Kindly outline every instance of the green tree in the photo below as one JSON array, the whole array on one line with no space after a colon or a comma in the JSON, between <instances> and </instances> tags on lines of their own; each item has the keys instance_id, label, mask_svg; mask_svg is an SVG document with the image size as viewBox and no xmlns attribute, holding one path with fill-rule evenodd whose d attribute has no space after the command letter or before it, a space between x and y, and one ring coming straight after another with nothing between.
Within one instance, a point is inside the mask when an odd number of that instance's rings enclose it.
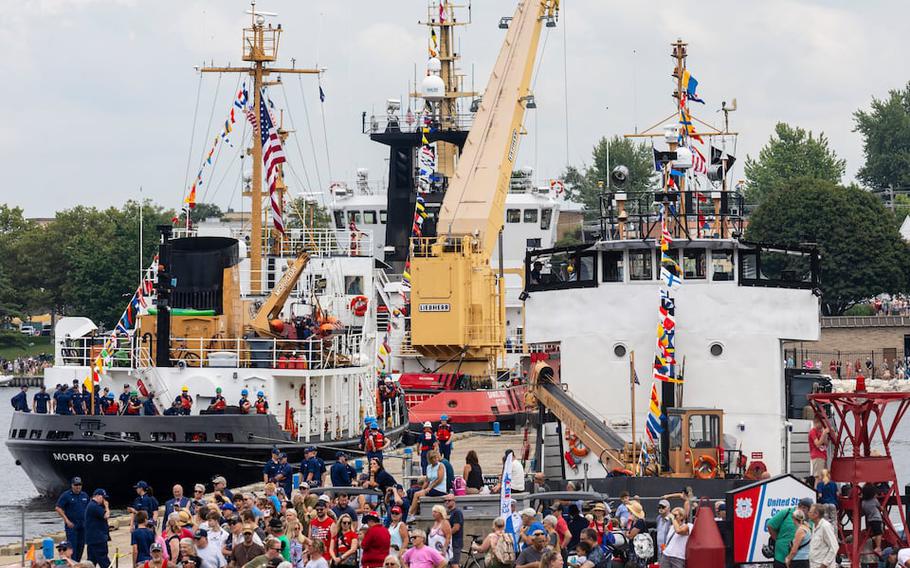
<instances>
[{"instance_id":1,"label":"green tree","mask_svg":"<svg viewBox=\"0 0 910 568\"><path fill-rule=\"evenodd\" d=\"M798 127L792 127L785 123L777 123L774 134L760 151L757 160L747 157L744 170L747 179L746 198L748 203L758 205L774 190L800 177L813 178L828 181L834 184L840 183L845 170L845 160L839 159L829 145L827 137L821 132L816 136L811 132Z\"/></svg>"},{"instance_id":2,"label":"green tree","mask_svg":"<svg viewBox=\"0 0 910 568\"><path fill-rule=\"evenodd\" d=\"M605 137L600 139L593 149L591 166L579 169L569 165L562 178L566 186L566 197L571 200L585 204L585 220L596 220L599 215L599 199L601 191L606 191L608 178L612 169L620 165L626 166L629 171L629 178L624 189L628 196L630 204L638 198L652 190L656 177L653 164L653 155L650 145L635 142L630 139L615 136L609 140Z\"/></svg>"},{"instance_id":3,"label":"green tree","mask_svg":"<svg viewBox=\"0 0 910 568\"><path fill-rule=\"evenodd\" d=\"M313 226L312 228L332 228L332 219L326 208L313 201L304 199L303 197L298 197L289 201L284 213L286 224L288 228L300 228Z\"/></svg>"},{"instance_id":4,"label":"green tree","mask_svg":"<svg viewBox=\"0 0 910 568\"><path fill-rule=\"evenodd\" d=\"M218 205L211 203L205 203L199 202L190 211L190 219L194 224L206 219L220 219L223 217L224 213ZM184 209L180 214L178 218L181 224L185 224L186 213Z\"/></svg>"},{"instance_id":5,"label":"green tree","mask_svg":"<svg viewBox=\"0 0 910 568\"><path fill-rule=\"evenodd\" d=\"M842 187L829 180L804 177L792 180L785 186L780 184L766 196L751 217L746 236L750 240L784 244L817 243L822 258L820 277L822 308L824 315L841 315L852 306L880 293L906 290L910 255L893 222L891 214L875 196L854 186Z\"/></svg>"},{"instance_id":6,"label":"green tree","mask_svg":"<svg viewBox=\"0 0 910 568\"><path fill-rule=\"evenodd\" d=\"M21 208L10 207L5 204L0 204L0 323L9 324L11 319L15 317L23 317L26 313L26 288L23 288L21 258L19 252L22 247L22 241L33 228L33 224L25 219Z\"/></svg>"},{"instance_id":7,"label":"green tree","mask_svg":"<svg viewBox=\"0 0 910 568\"><path fill-rule=\"evenodd\" d=\"M887 98L882 100L873 98L870 111L859 110L854 113L856 129L863 137L865 162L858 172L857 177L869 187L878 188L892 187L910 188L910 82L901 90L890 90Z\"/></svg>"}]
</instances>

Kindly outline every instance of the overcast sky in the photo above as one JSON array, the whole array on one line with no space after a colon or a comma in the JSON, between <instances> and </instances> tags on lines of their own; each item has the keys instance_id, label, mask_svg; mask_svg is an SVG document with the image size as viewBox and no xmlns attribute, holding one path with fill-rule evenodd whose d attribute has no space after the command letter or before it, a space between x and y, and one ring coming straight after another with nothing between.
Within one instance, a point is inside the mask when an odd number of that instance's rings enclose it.
<instances>
[{"instance_id":1,"label":"overcast sky","mask_svg":"<svg viewBox=\"0 0 910 568\"><path fill-rule=\"evenodd\" d=\"M545 32L536 88L538 110L528 112L518 164L534 167L540 181L557 176L568 162L578 166L590 161L591 147L598 137L641 130L673 112L670 43L680 36L690 43L688 64L708 105L695 108L697 117L720 124L720 101L738 98L739 108L731 117L731 128L740 131L737 155L756 154L779 120L827 134L839 155L847 159L847 180L852 179L863 160L861 139L853 130L852 112L906 84L910 76L905 37L910 5L906 0L860 2L771 0L761 2L565 0L559 27ZM0 11L0 72L7 80L7 100L0 127L3 201L23 207L29 216L45 216L74 205L118 206L144 188L144 195L170 207L179 207L186 186L188 158L192 177L230 107L238 76L207 75L200 81L192 66L207 62L240 64L241 30L249 21L242 1L98 0L1 0ZM352 180L357 167L368 167L373 179L384 179L386 150L361 134L361 111L383 113L386 98L406 98L410 79L425 68L427 29L416 24L427 15L425 0L260 0L258 8L280 14L273 21L283 24L280 63L328 68L321 80L327 99L320 109L316 77L284 77L284 87L272 87L273 101L289 110L297 135L286 150L294 170L288 181L294 191L320 192L332 180ZM473 23L459 34L462 69L481 91L505 33L497 28L498 17L513 12L513 0L473 0ZM197 198L237 209L250 207L239 197L240 164L227 147Z\"/></svg>"}]
</instances>

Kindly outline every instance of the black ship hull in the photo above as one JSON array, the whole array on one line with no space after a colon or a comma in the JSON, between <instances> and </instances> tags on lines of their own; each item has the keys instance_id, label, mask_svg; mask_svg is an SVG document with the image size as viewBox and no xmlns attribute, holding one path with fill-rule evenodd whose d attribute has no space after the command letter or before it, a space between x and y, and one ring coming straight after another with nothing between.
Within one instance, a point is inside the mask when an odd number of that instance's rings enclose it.
<instances>
[{"instance_id":1,"label":"black ship hull","mask_svg":"<svg viewBox=\"0 0 910 568\"><path fill-rule=\"evenodd\" d=\"M17 413L13 416L7 446L17 465L22 467L40 494L53 497L69 487L69 480L75 476L81 477L87 490L105 488L116 503L126 503L134 497L133 485L140 480L148 482L159 495L168 495L172 486L179 482L185 489L197 483L209 484L214 476L223 475L232 488L263 480L262 470L274 446L285 452L297 471L305 446L316 446L321 458L334 461L338 449L357 450L359 435L297 442L291 440L272 415L134 416L66 416ZM406 424L385 433L392 443L397 443L406 428Z\"/></svg>"}]
</instances>

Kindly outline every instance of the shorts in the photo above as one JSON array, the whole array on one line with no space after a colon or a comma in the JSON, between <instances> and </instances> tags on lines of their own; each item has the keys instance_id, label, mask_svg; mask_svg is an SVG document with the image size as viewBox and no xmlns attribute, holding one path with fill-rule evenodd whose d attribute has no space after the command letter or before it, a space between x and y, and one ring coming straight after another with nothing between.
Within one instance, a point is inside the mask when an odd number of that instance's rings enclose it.
<instances>
[{"instance_id":1,"label":"shorts","mask_svg":"<svg viewBox=\"0 0 910 568\"><path fill-rule=\"evenodd\" d=\"M432 497L440 497L446 495L446 493L442 491L440 491L436 489L431 489L427 494L427 496Z\"/></svg>"},{"instance_id":2,"label":"shorts","mask_svg":"<svg viewBox=\"0 0 910 568\"><path fill-rule=\"evenodd\" d=\"M867 524L870 531L871 536L879 536L883 535L883 521L880 520L876 521L868 521Z\"/></svg>"},{"instance_id":3,"label":"shorts","mask_svg":"<svg viewBox=\"0 0 910 568\"><path fill-rule=\"evenodd\" d=\"M811 466L811 474L817 481L821 479L822 470L827 468L827 460L824 458L813 458L810 460Z\"/></svg>"}]
</instances>

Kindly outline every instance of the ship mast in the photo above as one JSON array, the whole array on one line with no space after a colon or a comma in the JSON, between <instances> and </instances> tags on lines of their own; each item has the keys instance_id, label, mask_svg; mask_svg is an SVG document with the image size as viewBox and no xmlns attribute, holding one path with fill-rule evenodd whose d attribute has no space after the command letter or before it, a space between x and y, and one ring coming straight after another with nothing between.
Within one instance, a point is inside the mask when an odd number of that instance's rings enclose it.
<instances>
[{"instance_id":1,"label":"ship mast","mask_svg":"<svg viewBox=\"0 0 910 568\"><path fill-rule=\"evenodd\" d=\"M431 30L438 30L438 51L435 56L440 62L441 66L439 75L445 86L444 96L438 103L438 116L440 128L444 130L460 130L459 118L458 99L478 96L474 91L462 91L464 75L457 70L456 63L461 57L453 50L454 34L454 27L470 25L470 2L466 5L455 5L446 0L428 3L427 21L418 23L426 26ZM454 176L456 155L460 152L458 146L450 142L440 141L436 141L437 171L448 179ZM458 22L456 8L468 8L468 20ZM422 93L414 92L413 97L420 98Z\"/></svg>"},{"instance_id":2,"label":"ship mast","mask_svg":"<svg viewBox=\"0 0 910 568\"><path fill-rule=\"evenodd\" d=\"M251 63L250 67L205 67L199 70L204 73L242 73L253 77L253 110L258 117L263 79L273 73L308 74L320 74L320 69L266 67L266 63L277 61L279 41L282 29L280 24L274 27L270 24L266 25L266 17L278 15L273 13L257 11L253 0L247 13L251 15L251 26L243 30L243 60ZM263 238L263 214L262 203L264 196L262 188L262 148L258 118L252 132L253 137L250 152L253 162L252 170L250 219L251 223L250 248L250 295L258 295L262 293L262 256L268 240Z\"/></svg>"}]
</instances>

